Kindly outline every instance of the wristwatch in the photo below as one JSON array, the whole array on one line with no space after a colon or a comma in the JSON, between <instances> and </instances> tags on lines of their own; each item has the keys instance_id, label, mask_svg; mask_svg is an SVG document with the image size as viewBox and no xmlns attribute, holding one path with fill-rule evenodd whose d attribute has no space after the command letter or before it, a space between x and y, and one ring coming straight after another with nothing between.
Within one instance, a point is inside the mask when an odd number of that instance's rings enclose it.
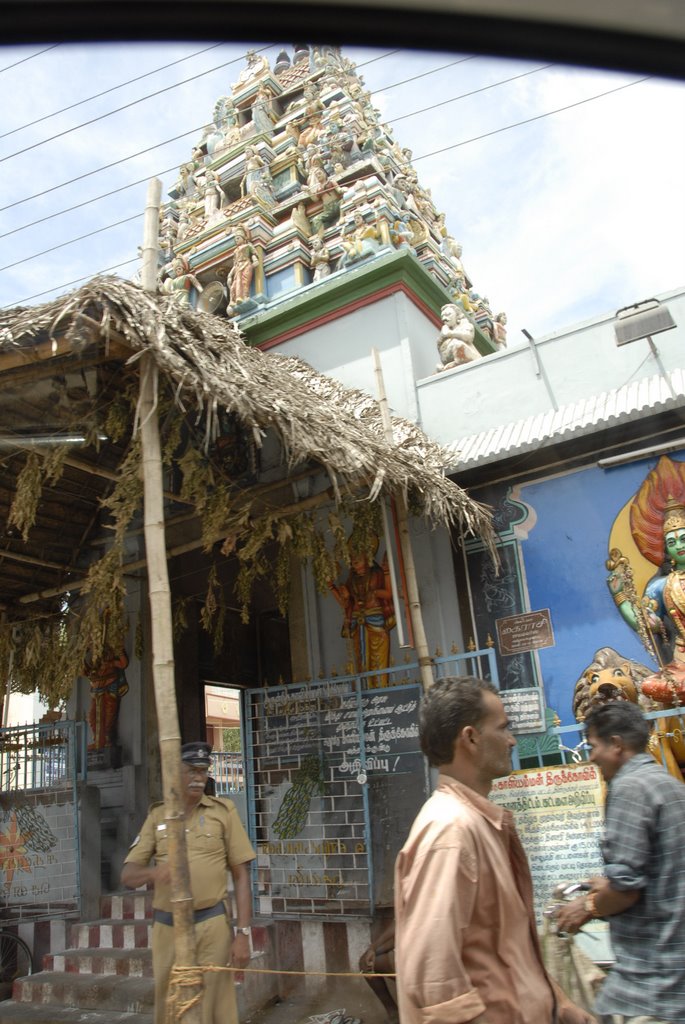
<instances>
[{"instance_id":1,"label":"wristwatch","mask_svg":"<svg viewBox=\"0 0 685 1024\"><path fill-rule=\"evenodd\" d=\"M236 932L247 936L251 936L251 926L247 926L243 927L236 926Z\"/></svg>"}]
</instances>

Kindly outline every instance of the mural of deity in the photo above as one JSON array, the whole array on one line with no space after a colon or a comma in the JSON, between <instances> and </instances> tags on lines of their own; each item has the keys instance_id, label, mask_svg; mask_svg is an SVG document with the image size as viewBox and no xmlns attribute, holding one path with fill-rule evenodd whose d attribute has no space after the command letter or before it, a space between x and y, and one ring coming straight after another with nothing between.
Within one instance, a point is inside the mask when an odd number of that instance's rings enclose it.
<instances>
[{"instance_id":1,"label":"mural of deity","mask_svg":"<svg viewBox=\"0 0 685 1024\"><path fill-rule=\"evenodd\" d=\"M622 618L637 634L658 667L640 680L640 703L648 707L679 707L685 703L685 464L662 456L643 482L629 506L629 532L620 533L619 516L614 525L607 567L609 572L606 583ZM681 777L685 772L685 741L679 719L663 718L656 721L655 729L659 742L650 743L650 747L674 776ZM645 564L657 570L642 587L636 578L645 574Z\"/></svg>"},{"instance_id":2,"label":"mural of deity","mask_svg":"<svg viewBox=\"0 0 685 1024\"><path fill-rule=\"evenodd\" d=\"M647 583L642 599L638 594L633 581L633 574L629 559L620 549L612 549L607 564L609 571L608 586L620 613L629 626L637 632L646 647L659 663L660 670L642 682L642 693L666 706L685 702L685 465L663 456L639 489L630 507L630 531L639 553L658 570Z\"/></svg>"}]
</instances>

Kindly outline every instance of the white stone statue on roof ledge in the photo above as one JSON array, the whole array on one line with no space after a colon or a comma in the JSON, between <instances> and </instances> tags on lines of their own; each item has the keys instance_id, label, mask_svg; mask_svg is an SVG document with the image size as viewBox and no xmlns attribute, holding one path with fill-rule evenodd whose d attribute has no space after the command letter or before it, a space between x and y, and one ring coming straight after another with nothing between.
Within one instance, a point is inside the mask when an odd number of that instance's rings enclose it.
<instances>
[{"instance_id":1,"label":"white stone statue on roof ledge","mask_svg":"<svg viewBox=\"0 0 685 1024\"><path fill-rule=\"evenodd\" d=\"M507 346L507 331L506 327L507 321L507 314L504 312L500 312L495 317L493 326L494 336L494 340L499 350Z\"/></svg>"},{"instance_id":2,"label":"white stone statue on roof ledge","mask_svg":"<svg viewBox=\"0 0 685 1024\"><path fill-rule=\"evenodd\" d=\"M475 336L475 326L466 316L464 309L456 303L448 303L441 308L441 316L443 323L437 343L441 362L436 368L436 372L441 372L454 367L480 358L480 354L473 343Z\"/></svg>"}]
</instances>

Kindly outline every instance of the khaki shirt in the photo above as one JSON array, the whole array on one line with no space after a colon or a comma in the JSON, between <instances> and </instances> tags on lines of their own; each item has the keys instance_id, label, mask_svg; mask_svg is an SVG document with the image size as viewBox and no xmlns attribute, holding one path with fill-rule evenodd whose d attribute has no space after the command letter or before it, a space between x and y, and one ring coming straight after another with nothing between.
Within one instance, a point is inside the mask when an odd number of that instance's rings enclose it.
<instances>
[{"instance_id":1,"label":"khaki shirt","mask_svg":"<svg viewBox=\"0 0 685 1024\"><path fill-rule=\"evenodd\" d=\"M396 956L399 1011L403 1024L454 1024L476 1020L494 1024L552 1024L556 999L541 960L532 907L532 888L529 869L509 812L448 777L440 774L436 791L422 808L397 859L395 879Z\"/></svg>"},{"instance_id":2,"label":"khaki shirt","mask_svg":"<svg viewBox=\"0 0 685 1024\"><path fill-rule=\"evenodd\" d=\"M254 860L255 853L245 832L234 804L230 800L203 795L199 803L186 817L186 841L194 909L198 910L213 906L227 897L227 872L233 866ZM157 864L168 862L168 843L164 804L157 804L152 807L124 862L146 865L154 858ZM153 904L156 909L171 911L171 889L169 885L160 884L155 886Z\"/></svg>"}]
</instances>

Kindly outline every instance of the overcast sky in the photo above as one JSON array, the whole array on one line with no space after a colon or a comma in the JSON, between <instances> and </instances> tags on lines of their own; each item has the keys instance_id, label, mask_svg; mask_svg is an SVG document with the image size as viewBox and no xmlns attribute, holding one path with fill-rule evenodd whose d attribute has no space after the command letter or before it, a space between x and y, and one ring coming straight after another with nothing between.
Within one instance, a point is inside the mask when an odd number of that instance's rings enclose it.
<instances>
[{"instance_id":1,"label":"overcast sky","mask_svg":"<svg viewBox=\"0 0 685 1024\"><path fill-rule=\"evenodd\" d=\"M448 231L463 244L463 261L477 291L488 297L494 312L508 312L510 345L522 341L522 327L538 337L685 284L685 85L639 76L457 54L414 53L348 48L386 122L391 122L399 144L411 148L421 184L431 189L438 210L446 212ZM148 177L161 176L164 198L211 115L217 96L226 93L244 65L245 46L197 44L61 45L39 54L40 46L0 49L0 81L5 99L0 120L1 215L0 306L40 303L70 289L68 283L136 258ZM127 222L33 259L34 254L127 218ZM21 127L98 93L108 93L29 127ZM141 179L141 183L69 212L60 212ZM139 266L133 261L113 272L131 277ZM271 45L264 51L272 64L280 47ZM149 72L156 72L120 88L112 88ZM100 117L129 103L126 110ZM72 132L70 128L100 118Z\"/></svg>"}]
</instances>

